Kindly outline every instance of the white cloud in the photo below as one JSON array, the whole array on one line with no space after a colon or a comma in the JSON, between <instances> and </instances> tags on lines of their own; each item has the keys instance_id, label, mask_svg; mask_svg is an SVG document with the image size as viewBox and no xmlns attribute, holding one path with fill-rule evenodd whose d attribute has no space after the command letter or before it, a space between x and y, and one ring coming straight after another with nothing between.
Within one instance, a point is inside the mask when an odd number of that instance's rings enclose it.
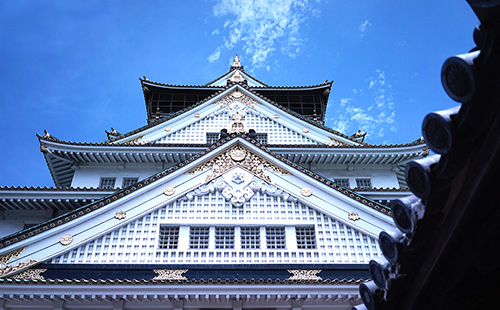
<instances>
[{"instance_id":1,"label":"white cloud","mask_svg":"<svg viewBox=\"0 0 500 310\"><path fill-rule=\"evenodd\" d=\"M332 128L348 135L355 133L359 129L368 133L366 141L375 140L381 141L381 139L388 131L397 132L397 125L395 119L396 114L395 110L394 95L391 91L391 86L388 82L385 72L381 70L376 70L374 76L368 79L368 85L363 88L357 88L353 89L353 96L349 98L342 98L335 114L335 119L330 119L333 123Z\"/></svg>"},{"instance_id":2,"label":"white cloud","mask_svg":"<svg viewBox=\"0 0 500 310\"><path fill-rule=\"evenodd\" d=\"M360 32L360 36L364 36L365 30L366 32L367 27L371 26L371 23L367 20L365 20L359 27Z\"/></svg>"},{"instance_id":3,"label":"white cloud","mask_svg":"<svg viewBox=\"0 0 500 310\"><path fill-rule=\"evenodd\" d=\"M221 54L220 48L218 48L207 58L209 62L213 63L214 62L220 58L220 52Z\"/></svg>"},{"instance_id":4,"label":"white cloud","mask_svg":"<svg viewBox=\"0 0 500 310\"><path fill-rule=\"evenodd\" d=\"M216 29L211 33L212 37L214 35L218 35L220 33L218 29Z\"/></svg>"},{"instance_id":5,"label":"white cloud","mask_svg":"<svg viewBox=\"0 0 500 310\"><path fill-rule=\"evenodd\" d=\"M306 40L300 34L300 26L310 13L319 16L319 11L311 6L307 0L280 0L276 1L258 0L243 0L239 1L229 0L219 0L213 10L215 16L220 17L227 16L232 17L224 22L224 27L229 33L223 37L224 41L211 56L222 51L223 49L230 50L242 43L243 52L249 57L251 65L258 67L264 66L266 61L271 54L276 51L278 46L280 52L293 58L297 57L302 52L301 48Z\"/></svg>"}]
</instances>

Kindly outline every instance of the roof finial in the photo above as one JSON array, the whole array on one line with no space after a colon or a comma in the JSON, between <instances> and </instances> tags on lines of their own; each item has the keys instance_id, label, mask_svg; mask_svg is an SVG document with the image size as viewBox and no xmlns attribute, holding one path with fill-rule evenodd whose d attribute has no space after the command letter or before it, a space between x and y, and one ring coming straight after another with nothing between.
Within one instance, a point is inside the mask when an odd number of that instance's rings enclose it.
<instances>
[{"instance_id":1,"label":"roof finial","mask_svg":"<svg viewBox=\"0 0 500 310\"><path fill-rule=\"evenodd\" d=\"M231 67L232 68L239 68L243 67L241 66L239 58L237 54L236 55L234 59L233 58L233 63Z\"/></svg>"}]
</instances>

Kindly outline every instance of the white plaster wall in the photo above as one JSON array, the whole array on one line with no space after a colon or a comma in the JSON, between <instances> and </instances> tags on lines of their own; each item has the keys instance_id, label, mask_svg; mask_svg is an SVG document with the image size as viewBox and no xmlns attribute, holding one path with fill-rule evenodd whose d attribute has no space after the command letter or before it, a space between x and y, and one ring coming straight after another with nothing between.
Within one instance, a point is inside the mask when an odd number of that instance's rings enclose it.
<instances>
[{"instance_id":1,"label":"white plaster wall","mask_svg":"<svg viewBox=\"0 0 500 310\"><path fill-rule=\"evenodd\" d=\"M99 187L101 177L112 177L116 178L115 187L121 187L123 178L137 178L141 180L169 168L163 165L147 164L123 164L111 165L98 165L80 166L75 172L71 186L74 187Z\"/></svg>"},{"instance_id":2,"label":"white plaster wall","mask_svg":"<svg viewBox=\"0 0 500 310\"><path fill-rule=\"evenodd\" d=\"M8 210L4 211L0 217L0 238L17 232L22 230L25 224L38 224L46 221L52 218L52 211L36 210L26 211L12 210Z\"/></svg>"},{"instance_id":3,"label":"white plaster wall","mask_svg":"<svg viewBox=\"0 0 500 310\"><path fill-rule=\"evenodd\" d=\"M400 188L396 173L392 169L391 165L373 167L373 165L369 166L363 166L359 165L355 166L341 165L320 165L308 167L305 167L320 175L332 180L336 178L349 178L350 182L350 187L356 187L356 178L371 178L372 186L376 188L387 188L385 187L394 188Z\"/></svg>"}]
</instances>

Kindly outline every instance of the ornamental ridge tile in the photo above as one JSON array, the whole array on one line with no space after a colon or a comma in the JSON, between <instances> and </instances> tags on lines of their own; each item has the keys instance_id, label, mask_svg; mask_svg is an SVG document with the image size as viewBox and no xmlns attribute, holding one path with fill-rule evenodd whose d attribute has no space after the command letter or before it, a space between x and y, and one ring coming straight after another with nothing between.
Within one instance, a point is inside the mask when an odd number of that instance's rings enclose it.
<instances>
[{"instance_id":1,"label":"ornamental ridge tile","mask_svg":"<svg viewBox=\"0 0 500 310\"><path fill-rule=\"evenodd\" d=\"M336 184L332 181L321 176L277 154L273 151L244 134L232 134L228 137L212 145L204 151L197 154L187 160L149 177L128 188L121 189L114 193L55 218L34 227L4 237L0 239L0 249L18 242L32 236L71 221L77 218L100 208L139 189L148 184L166 176L205 155L211 152L234 139L240 137L253 144L272 156L288 165L292 168L312 177L318 181L369 207L386 215L391 216L390 208L377 202Z\"/></svg>"}]
</instances>

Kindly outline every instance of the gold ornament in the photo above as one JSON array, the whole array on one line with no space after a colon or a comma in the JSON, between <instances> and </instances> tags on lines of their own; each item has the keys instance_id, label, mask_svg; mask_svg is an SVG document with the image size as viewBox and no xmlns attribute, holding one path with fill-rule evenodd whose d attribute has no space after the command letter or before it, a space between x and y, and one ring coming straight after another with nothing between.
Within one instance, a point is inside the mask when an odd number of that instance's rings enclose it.
<instances>
[{"instance_id":1,"label":"gold ornament","mask_svg":"<svg viewBox=\"0 0 500 310\"><path fill-rule=\"evenodd\" d=\"M71 235L67 234L63 235L60 239L60 243L65 246L71 244L73 240L73 237Z\"/></svg>"},{"instance_id":2,"label":"gold ornament","mask_svg":"<svg viewBox=\"0 0 500 310\"><path fill-rule=\"evenodd\" d=\"M175 192L175 188L171 186L167 186L164 190L163 192L166 196L170 196L174 194Z\"/></svg>"},{"instance_id":3,"label":"gold ornament","mask_svg":"<svg viewBox=\"0 0 500 310\"><path fill-rule=\"evenodd\" d=\"M119 220L125 219L126 217L126 212L122 210L118 211L117 211L115 215L115 218Z\"/></svg>"},{"instance_id":4,"label":"gold ornament","mask_svg":"<svg viewBox=\"0 0 500 310\"><path fill-rule=\"evenodd\" d=\"M312 191L311 189L307 187L303 187L300 192L303 196L308 197L312 195Z\"/></svg>"}]
</instances>

